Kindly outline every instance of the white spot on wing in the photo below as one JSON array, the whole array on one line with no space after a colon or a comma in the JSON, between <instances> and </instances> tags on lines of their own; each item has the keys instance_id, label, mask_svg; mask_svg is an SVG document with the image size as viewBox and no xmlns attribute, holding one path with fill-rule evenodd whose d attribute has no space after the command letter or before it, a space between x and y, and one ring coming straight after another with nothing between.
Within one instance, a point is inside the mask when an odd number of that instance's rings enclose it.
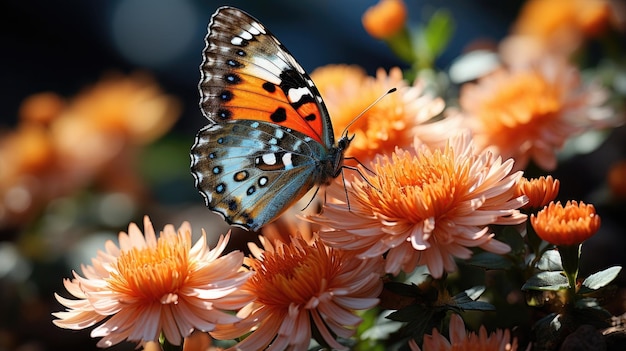
<instances>
[{"instance_id":1,"label":"white spot on wing","mask_svg":"<svg viewBox=\"0 0 626 351\"><path fill-rule=\"evenodd\" d=\"M242 44L243 40L241 37L233 37L231 40L231 44L236 46L240 46Z\"/></svg>"},{"instance_id":2,"label":"white spot on wing","mask_svg":"<svg viewBox=\"0 0 626 351\"><path fill-rule=\"evenodd\" d=\"M278 127L275 131L275 137L279 139L282 139L284 136L284 131L282 129L278 129Z\"/></svg>"},{"instance_id":3,"label":"white spot on wing","mask_svg":"<svg viewBox=\"0 0 626 351\"><path fill-rule=\"evenodd\" d=\"M285 170L288 170L293 168L292 159L291 161L292 155L292 153L285 153L282 158L282 161L284 165Z\"/></svg>"},{"instance_id":4,"label":"white spot on wing","mask_svg":"<svg viewBox=\"0 0 626 351\"><path fill-rule=\"evenodd\" d=\"M277 161L275 154L271 153L266 154L262 155L262 159L265 164L270 165L275 165Z\"/></svg>"},{"instance_id":5,"label":"white spot on wing","mask_svg":"<svg viewBox=\"0 0 626 351\"><path fill-rule=\"evenodd\" d=\"M246 40L251 40L253 38L252 34L246 31L243 31L240 35L240 37Z\"/></svg>"},{"instance_id":6,"label":"white spot on wing","mask_svg":"<svg viewBox=\"0 0 626 351\"><path fill-rule=\"evenodd\" d=\"M251 27L249 31L253 34L255 35L262 34L260 33L266 34L266 32L263 26L260 24L256 22L252 22L251 24L250 22Z\"/></svg>"},{"instance_id":7,"label":"white spot on wing","mask_svg":"<svg viewBox=\"0 0 626 351\"><path fill-rule=\"evenodd\" d=\"M249 29L248 30L251 34L256 36L257 35L261 34L260 30L254 25L257 25L257 23L251 23L251 25Z\"/></svg>"},{"instance_id":8,"label":"white spot on wing","mask_svg":"<svg viewBox=\"0 0 626 351\"><path fill-rule=\"evenodd\" d=\"M303 96L312 96L312 94L310 90L306 87L302 87L298 88L295 88L289 89L288 93L288 97L290 101L290 102L295 103L301 100Z\"/></svg>"}]
</instances>

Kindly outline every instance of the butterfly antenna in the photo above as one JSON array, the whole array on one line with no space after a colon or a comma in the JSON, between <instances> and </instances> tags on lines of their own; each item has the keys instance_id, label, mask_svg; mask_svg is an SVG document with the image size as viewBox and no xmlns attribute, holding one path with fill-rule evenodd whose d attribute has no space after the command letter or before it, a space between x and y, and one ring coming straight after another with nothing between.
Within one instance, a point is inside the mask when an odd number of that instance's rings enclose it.
<instances>
[{"instance_id":1,"label":"butterfly antenna","mask_svg":"<svg viewBox=\"0 0 626 351\"><path fill-rule=\"evenodd\" d=\"M394 87L379 97L354 118L351 122L347 124L342 133L342 135L347 135L349 127L353 124L368 111L381 100L388 95L396 91L398 89Z\"/></svg>"}]
</instances>

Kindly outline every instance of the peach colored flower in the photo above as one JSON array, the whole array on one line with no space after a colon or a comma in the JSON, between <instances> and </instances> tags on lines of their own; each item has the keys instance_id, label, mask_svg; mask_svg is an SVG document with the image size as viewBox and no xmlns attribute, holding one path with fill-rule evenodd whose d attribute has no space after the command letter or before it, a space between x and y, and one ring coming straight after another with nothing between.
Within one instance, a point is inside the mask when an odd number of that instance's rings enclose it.
<instances>
[{"instance_id":1,"label":"peach colored flower","mask_svg":"<svg viewBox=\"0 0 626 351\"><path fill-rule=\"evenodd\" d=\"M401 0L380 0L377 4L367 9L362 18L362 23L367 33L373 37L379 39L387 39L393 36L399 32L405 27L407 16L407 11L405 3Z\"/></svg>"},{"instance_id":2,"label":"peach colored flower","mask_svg":"<svg viewBox=\"0 0 626 351\"><path fill-rule=\"evenodd\" d=\"M127 145L141 145L152 141L165 133L172 126L180 112L180 104L176 99L163 93L153 79L143 73L130 76L110 75L83 91L72 100L67 108L51 127L51 132L55 141L55 146L68 163L81 162L85 168L97 168L115 156Z\"/></svg>"},{"instance_id":3,"label":"peach colored flower","mask_svg":"<svg viewBox=\"0 0 626 351\"><path fill-rule=\"evenodd\" d=\"M330 65L316 69L311 75L323 97L333 121L335 135L339 137L349 123L379 97L394 87L399 90L383 98L349 127L349 134L356 135L347 152L347 156L354 157L366 164L378 154L390 154L397 147L408 147L416 137L430 145L443 145L455 129L454 120L460 126L459 119L445 119L439 122L432 122L435 117L442 113L444 106L443 100L425 94L423 84L417 81L411 86L403 78L402 70L393 67L388 73L381 69L377 71L376 77L370 77L358 66Z\"/></svg>"},{"instance_id":4,"label":"peach colored flower","mask_svg":"<svg viewBox=\"0 0 626 351\"><path fill-rule=\"evenodd\" d=\"M526 195L529 200L527 204L522 207L525 209L540 209L555 199L558 194L560 186L559 180L550 176L544 177L544 176L534 179L528 179L523 176L518 184L516 196Z\"/></svg>"},{"instance_id":5,"label":"peach colored flower","mask_svg":"<svg viewBox=\"0 0 626 351\"><path fill-rule=\"evenodd\" d=\"M502 330L498 329L494 332L488 335L485 327L481 326L478 333L467 332L462 318L456 314L452 314L450 319L449 332L449 341L434 328L431 335L424 335L423 349L415 343L413 339L409 342L409 346L412 351L504 351L516 351L518 348L517 338L511 339L510 331L508 329Z\"/></svg>"},{"instance_id":6,"label":"peach colored flower","mask_svg":"<svg viewBox=\"0 0 626 351\"><path fill-rule=\"evenodd\" d=\"M542 239L555 245L576 245L581 243L595 234L599 229L601 221L599 216L596 213L593 205L575 201L568 201L564 207L560 202L556 203L552 202L547 206L536 214L530 217L531 224L538 236Z\"/></svg>"},{"instance_id":7,"label":"peach colored flower","mask_svg":"<svg viewBox=\"0 0 626 351\"><path fill-rule=\"evenodd\" d=\"M64 284L69 293L78 299L67 299L55 293L58 301L67 307L67 311L52 313L57 319L52 322L59 327L77 330L87 328L100 322L105 321L91 332L91 337L103 337L98 343L98 347L108 347L125 340L141 343L158 340L161 332L170 343L177 345L194 330L211 331L219 324L235 322L239 319L223 310L237 310L249 302L251 297L237 290L247 280L251 273L242 271L243 253L235 251L220 257L229 239L229 235L221 237L215 248L211 250L207 247L205 232L192 248L190 224L186 222L176 231L172 225L165 226L158 239L147 215L144 219L144 236L134 222L129 225L128 233L119 233L119 247L111 241L106 242L105 252L100 251L90 266L81 266L84 277L74 272L74 280L65 279Z\"/></svg>"},{"instance_id":8,"label":"peach colored flower","mask_svg":"<svg viewBox=\"0 0 626 351\"><path fill-rule=\"evenodd\" d=\"M460 93L460 105L468 116L467 123L474 133L474 137L478 148L492 148L504 158L515 158L517 169L523 169L531 159L542 169L552 170L557 166L556 152L571 137L589 129L605 127L614 123L612 119L617 117L607 108L602 106L607 98L606 92L598 86L586 86L580 83L579 72L573 67L557 60L547 60L531 67L506 70L502 69L482 78L478 82L464 85Z\"/></svg>"},{"instance_id":9,"label":"peach colored flower","mask_svg":"<svg viewBox=\"0 0 626 351\"><path fill-rule=\"evenodd\" d=\"M319 232L321 237L327 244L341 249L358 251L359 257L377 257L387 252L385 271L396 275L401 271L409 273L418 265L426 265L433 276L437 278L442 276L444 271L451 272L457 269L453 257L466 259L472 256L471 247L478 247L491 252L502 254L510 250L509 246L494 239L488 228L488 224L519 224L527 218L516 209L526 202L526 197L515 197L516 185L522 175L521 171L510 175L514 160L503 161L487 151L475 155L469 135L463 134L453 138L444 149L431 150L424 146L416 144L413 151L398 150L391 157L383 156L373 166L374 175L366 175L366 179L355 179L348 184L349 208L345 202L344 188L340 186L332 186L328 188L329 201L320 215L307 217L312 221L325 225L330 229Z\"/></svg>"},{"instance_id":10,"label":"peach colored flower","mask_svg":"<svg viewBox=\"0 0 626 351\"><path fill-rule=\"evenodd\" d=\"M525 3L513 28L513 34L530 36L544 42L546 47L557 46L566 50L570 53L578 47L583 39L596 36L607 28L611 14L611 8L609 2L604 0L532 0Z\"/></svg>"},{"instance_id":11,"label":"peach colored flower","mask_svg":"<svg viewBox=\"0 0 626 351\"><path fill-rule=\"evenodd\" d=\"M19 114L20 122L35 123L42 125L47 125L53 122L56 117L66 108L67 104L59 95L51 92L45 92L32 95L26 98L22 103L19 110Z\"/></svg>"},{"instance_id":12,"label":"peach colored flower","mask_svg":"<svg viewBox=\"0 0 626 351\"><path fill-rule=\"evenodd\" d=\"M604 0L530 0L525 3L516 22L514 23L511 34L501 42L501 51L503 61L510 65L528 64L547 56L552 56L567 59L581 47L587 38L596 37L605 32L613 21L615 25L619 22L616 5Z\"/></svg>"},{"instance_id":13,"label":"peach colored flower","mask_svg":"<svg viewBox=\"0 0 626 351\"><path fill-rule=\"evenodd\" d=\"M20 114L17 128L0 137L0 228L18 227L35 216L53 199L76 192L79 188L96 184L108 190L125 193L137 199L141 198L145 191L144 184L134 172L135 152L138 147L154 140L165 133L175 122L180 111L179 101L163 93L154 80L144 74L135 74L130 76L112 75L107 77L67 101L53 93L36 94L25 99L20 109Z\"/></svg>"},{"instance_id":14,"label":"peach colored flower","mask_svg":"<svg viewBox=\"0 0 626 351\"><path fill-rule=\"evenodd\" d=\"M238 350L262 350L267 348L271 350L307 350L312 336L321 337L317 341L334 349L348 349L335 340L335 336L346 338L350 337L361 320L353 311L371 308L378 303L377 297L382 290L382 262L381 258L361 260L346 252L326 247L321 241L317 240L308 245L301 237L293 237L289 244L277 240L273 244L261 237L265 251L251 245L251 250L256 258L252 258L247 263L255 273L241 289L255 295L256 300L240 310L237 316L243 320L228 326L221 325L210 334L217 339L233 339L250 332L253 333L232 348Z\"/></svg>"}]
</instances>

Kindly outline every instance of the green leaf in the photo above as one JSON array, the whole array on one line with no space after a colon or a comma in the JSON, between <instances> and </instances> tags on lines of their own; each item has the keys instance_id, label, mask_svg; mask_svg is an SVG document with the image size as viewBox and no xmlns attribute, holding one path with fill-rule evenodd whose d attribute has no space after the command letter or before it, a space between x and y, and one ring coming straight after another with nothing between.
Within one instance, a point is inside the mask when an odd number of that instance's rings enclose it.
<instances>
[{"instance_id":1,"label":"green leaf","mask_svg":"<svg viewBox=\"0 0 626 351\"><path fill-rule=\"evenodd\" d=\"M411 305L391 313L386 318L396 321L404 322L408 322L417 319L422 319L426 317L431 314L428 309L424 306L415 304L416 305Z\"/></svg>"},{"instance_id":2,"label":"green leaf","mask_svg":"<svg viewBox=\"0 0 626 351\"><path fill-rule=\"evenodd\" d=\"M577 301L575 305L574 314L579 323L589 324L599 328L607 328L610 324L611 313L609 312L600 305L597 299L593 298L585 298Z\"/></svg>"},{"instance_id":3,"label":"green leaf","mask_svg":"<svg viewBox=\"0 0 626 351\"><path fill-rule=\"evenodd\" d=\"M447 46L454 30L454 22L449 12L444 10L437 10L425 25L411 31L410 36L412 40L413 55L416 60L416 64L420 69L433 68L433 64L435 60L444 50Z\"/></svg>"},{"instance_id":4,"label":"green leaf","mask_svg":"<svg viewBox=\"0 0 626 351\"><path fill-rule=\"evenodd\" d=\"M496 310L495 306L490 303L483 301L469 301L471 302L467 302L460 304L457 306L463 310L485 311L494 311Z\"/></svg>"},{"instance_id":5,"label":"green leaf","mask_svg":"<svg viewBox=\"0 0 626 351\"><path fill-rule=\"evenodd\" d=\"M544 271L562 271L563 269L561 261L561 257L558 250L549 250L545 252L537 263L537 269Z\"/></svg>"},{"instance_id":6,"label":"green leaf","mask_svg":"<svg viewBox=\"0 0 626 351\"><path fill-rule=\"evenodd\" d=\"M493 270L498 269L510 269L512 266L512 262L508 259L506 257L489 252L481 252L474 255L469 259L465 262L468 264L482 268L487 269Z\"/></svg>"},{"instance_id":7,"label":"green leaf","mask_svg":"<svg viewBox=\"0 0 626 351\"><path fill-rule=\"evenodd\" d=\"M458 294L453 297L457 307L463 310L474 310L491 311L495 310L495 306L487 302L481 301L476 301L482 294L486 289L482 286L477 286Z\"/></svg>"},{"instance_id":8,"label":"green leaf","mask_svg":"<svg viewBox=\"0 0 626 351\"><path fill-rule=\"evenodd\" d=\"M391 320L386 317L393 312L389 311L384 311L377 316L373 319L373 323L367 328L363 329L363 332L359 334L361 340L385 340L389 338L391 334L395 333L402 327L403 323L401 322Z\"/></svg>"},{"instance_id":9,"label":"green leaf","mask_svg":"<svg viewBox=\"0 0 626 351\"><path fill-rule=\"evenodd\" d=\"M607 285L613 281L617 276L620 272L622 268L621 266L614 266L593 274L589 276L583 281L580 293L582 294L594 291L599 289Z\"/></svg>"},{"instance_id":10,"label":"green leaf","mask_svg":"<svg viewBox=\"0 0 626 351\"><path fill-rule=\"evenodd\" d=\"M473 300L477 300L483 294L486 289L485 286L476 286L469 289L465 290L465 294L471 299Z\"/></svg>"},{"instance_id":11,"label":"green leaf","mask_svg":"<svg viewBox=\"0 0 626 351\"><path fill-rule=\"evenodd\" d=\"M534 290L553 291L569 288L568 278L561 272L541 272L528 279L528 281L522 286L522 290Z\"/></svg>"},{"instance_id":12,"label":"green leaf","mask_svg":"<svg viewBox=\"0 0 626 351\"><path fill-rule=\"evenodd\" d=\"M496 239L504 243L508 244L511 248L511 254L525 254L526 250L526 247L524 239L518 230L515 226L494 226L494 228L501 229L496 232Z\"/></svg>"},{"instance_id":13,"label":"green leaf","mask_svg":"<svg viewBox=\"0 0 626 351\"><path fill-rule=\"evenodd\" d=\"M533 325L533 339L534 339L532 347L536 350L555 350L559 344L560 332L562 328L562 316L555 313L551 313L542 318Z\"/></svg>"},{"instance_id":14,"label":"green leaf","mask_svg":"<svg viewBox=\"0 0 626 351\"><path fill-rule=\"evenodd\" d=\"M403 296L410 297L414 297L420 294L420 290L416 285L412 284L410 285L399 282L388 282L384 284L384 288L396 294Z\"/></svg>"}]
</instances>

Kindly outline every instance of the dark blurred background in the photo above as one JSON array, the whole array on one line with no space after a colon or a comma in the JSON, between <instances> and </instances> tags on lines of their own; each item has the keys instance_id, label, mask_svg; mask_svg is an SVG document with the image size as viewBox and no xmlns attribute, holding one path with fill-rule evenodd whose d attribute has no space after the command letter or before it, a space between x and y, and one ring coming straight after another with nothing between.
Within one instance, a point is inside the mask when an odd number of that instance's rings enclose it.
<instances>
[{"instance_id":1,"label":"dark blurred background","mask_svg":"<svg viewBox=\"0 0 626 351\"><path fill-rule=\"evenodd\" d=\"M165 92L178 98L182 103L182 115L166 137L178 143L182 168L167 181L167 186L153 186L156 200L165 207L180 209L186 206L203 207L202 200L195 190L188 169L188 152L196 131L206 123L198 108L198 69L209 19L217 7L226 4L242 8L257 18L271 30L309 72L317 67L333 63L358 64L372 74L379 67L402 66L383 43L368 36L361 26L361 15L375 0L232 1L166 0L49 1L35 0L1 0L0 8L0 131L15 126L21 101L34 93L51 91L69 98L111 71L130 73L140 70L150 73ZM67 331L52 326L50 312L63 310L51 294L63 291L61 280L81 263L89 260L73 257L32 263L28 276L18 285L8 274L0 277L0 350L40 351L66 348L95 349L96 340L90 338L87 331ZM407 1L411 23L423 20L437 8L447 8L455 19L456 29L450 45L436 63L443 70L474 41L487 39L496 42L506 35L522 4L522 0L423 0ZM626 155L626 132L621 128L614 132L605 145L593 153L571 159L552 174L563 182L560 198L589 200L598 192L610 164ZM592 239L586 249L595 260L583 255L583 259L589 261L583 274L626 261L624 203L597 208L603 220L603 233ZM157 230L167 223L179 225L181 220L190 220L195 225L194 218L150 214ZM2 241L14 239L21 234L3 232ZM121 344L113 350L132 350L135 345ZM6 250L0 253L0 266L7 257ZM103 240L98 239L94 245L101 249ZM202 208L202 215L212 216L209 211ZM142 212L132 218L141 222ZM619 281L622 286L626 285L621 274ZM127 223L116 230L125 230Z\"/></svg>"},{"instance_id":2,"label":"dark blurred background","mask_svg":"<svg viewBox=\"0 0 626 351\"><path fill-rule=\"evenodd\" d=\"M361 26L360 18L365 9L374 4L374 0L330 1L235 1L229 2L181 0L119 0L87 2L74 0L61 2L4 0L0 5L0 39L2 54L0 69L0 77L4 83L0 103L1 123L5 126L14 123L21 100L30 94L50 90L66 95L74 94L81 88L96 81L104 72L112 70L127 72L139 69L146 70L153 74L164 89L184 100L184 115L179 121L178 130L193 132L202 124L197 107L197 90L198 72L208 21L217 7L226 4L242 8L260 20L275 34L309 72L315 68L329 63L347 63L361 65L371 73L378 67L389 67L402 64L390 52L383 43L368 36ZM451 45L438 62L441 67L446 67L473 39L486 38L497 40L505 35L522 1L474 0L470 1L448 0L430 1L407 1L412 20L424 19L437 8L448 8L452 13L458 27Z\"/></svg>"}]
</instances>

